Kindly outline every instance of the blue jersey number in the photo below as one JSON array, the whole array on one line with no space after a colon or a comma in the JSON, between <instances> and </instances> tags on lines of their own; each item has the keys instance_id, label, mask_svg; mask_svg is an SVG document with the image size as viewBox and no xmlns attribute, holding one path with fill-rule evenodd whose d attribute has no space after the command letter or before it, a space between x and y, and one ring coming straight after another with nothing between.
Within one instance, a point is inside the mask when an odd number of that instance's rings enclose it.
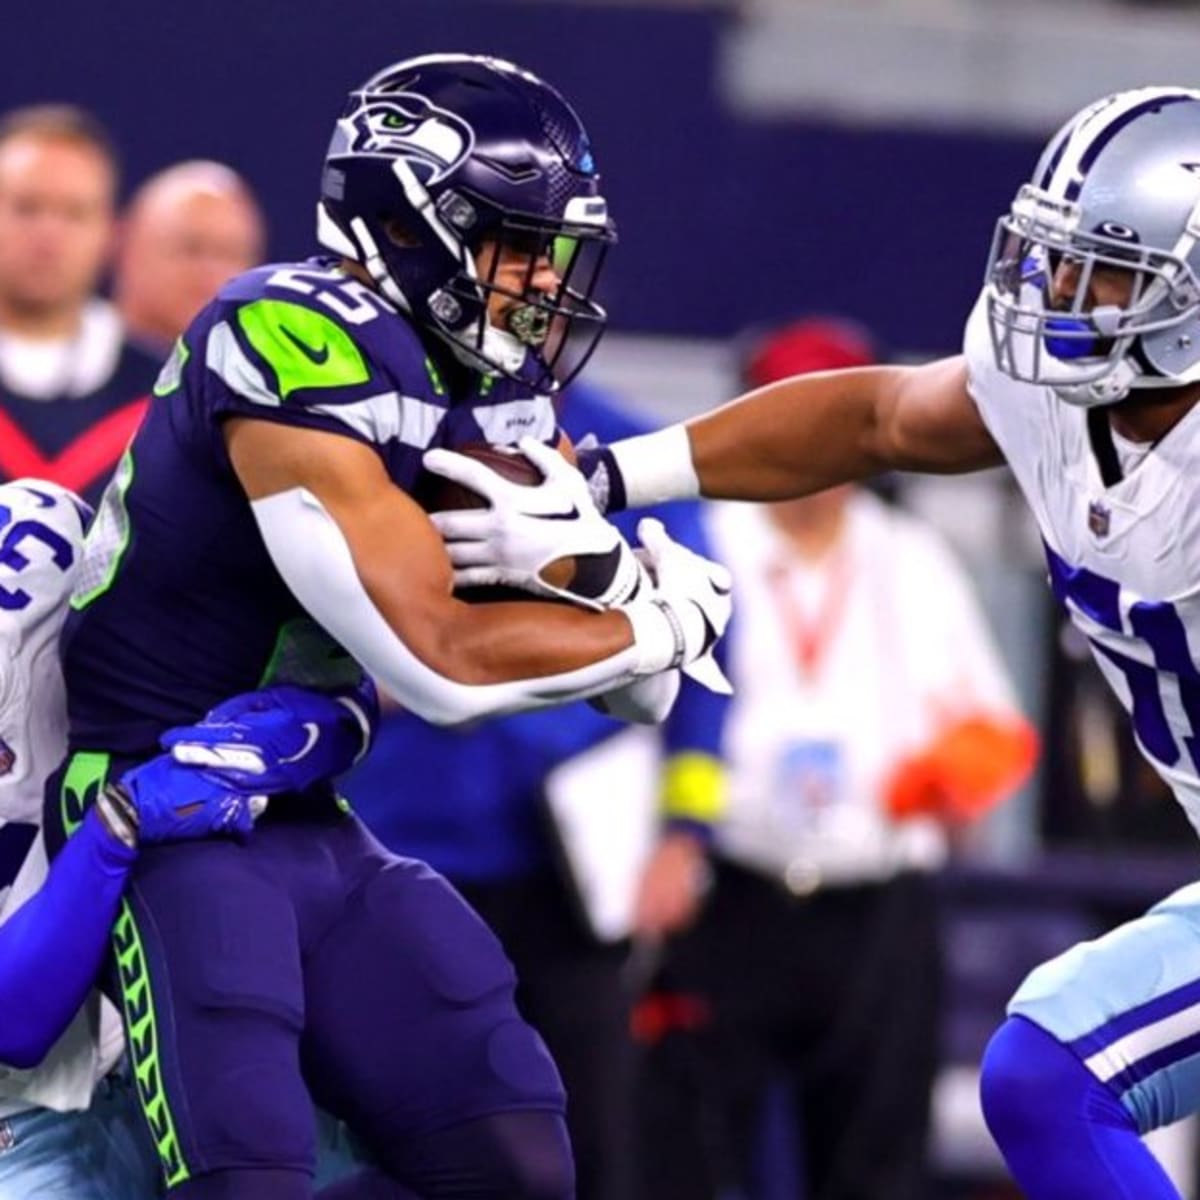
<instances>
[{"instance_id":1,"label":"blue jersey number","mask_svg":"<svg viewBox=\"0 0 1200 1200\"><path fill-rule=\"evenodd\" d=\"M26 551L34 543L39 543L50 550L53 563L64 572L74 562L74 552L71 542L52 528L36 520L22 519L5 529L0 544L0 564L18 575L31 564ZM30 594L21 588L10 588L0 584L0 609L14 611L27 607L32 601Z\"/></svg>"},{"instance_id":2,"label":"blue jersey number","mask_svg":"<svg viewBox=\"0 0 1200 1200\"><path fill-rule=\"evenodd\" d=\"M1082 568L1074 568L1046 546L1052 589L1060 602L1068 602L1103 627L1121 634L1131 633L1149 646L1155 663L1152 667L1111 649L1096 639L1090 639L1096 651L1120 670L1125 677L1132 700L1132 724L1140 742L1149 754L1167 766L1176 765L1182 753L1168 723L1160 689L1159 672L1168 672L1177 678L1180 699L1192 733L1183 740L1194 767L1200 768L1200 676L1190 651L1185 628L1175 608L1170 603L1139 601L1129 608L1127 630L1119 607L1120 584Z\"/></svg>"}]
</instances>

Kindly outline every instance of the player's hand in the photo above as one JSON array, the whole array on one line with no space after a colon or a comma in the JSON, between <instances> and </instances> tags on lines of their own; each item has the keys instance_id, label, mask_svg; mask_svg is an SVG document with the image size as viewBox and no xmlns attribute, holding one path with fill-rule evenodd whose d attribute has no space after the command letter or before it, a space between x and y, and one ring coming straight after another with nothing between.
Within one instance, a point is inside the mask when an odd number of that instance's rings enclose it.
<instances>
[{"instance_id":1,"label":"player's hand","mask_svg":"<svg viewBox=\"0 0 1200 1200\"><path fill-rule=\"evenodd\" d=\"M667 608L678 624L682 647L682 665L684 673L714 692L730 695L732 688L712 654L713 647L725 631L732 613L732 580L726 568L697 554L671 538L660 521L648 517L638 524L639 556L648 569L655 586L653 600Z\"/></svg>"},{"instance_id":2,"label":"player's hand","mask_svg":"<svg viewBox=\"0 0 1200 1200\"><path fill-rule=\"evenodd\" d=\"M301 790L346 771L368 748L380 716L375 688L365 677L356 687L328 695L289 685L276 686L235 697L211 710L199 724L168 730L159 741L178 764L204 768L211 777L219 777L228 788L268 794Z\"/></svg>"},{"instance_id":3,"label":"player's hand","mask_svg":"<svg viewBox=\"0 0 1200 1200\"><path fill-rule=\"evenodd\" d=\"M425 453L424 467L478 493L487 500L489 507L431 514L453 565L455 587L507 585L541 596L563 599L597 610L620 605L633 598L645 580L642 569L622 535L596 509L583 476L557 451L530 437L520 440L519 449L542 471L542 483L532 486L515 484L471 458L440 448ZM562 557L576 559L576 577L565 590L547 583L540 572Z\"/></svg>"},{"instance_id":4,"label":"player's hand","mask_svg":"<svg viewBox=\"0 0 1200 1200\"><path fill-rule=\"evenodd\" d=\"M189 840L215 835L248 833L267 803L265 795L232 789L219 775L175 762L168 754L162 754L145 764L126 772L118 782L107 785L96 802L101 818L112 833L128 845Z\"/></svg>"},{"instance_id":5,"label":"player's hand","mask_svg":"<svg viewBox=\"0 0 1200 1200\"><path fill-rule=\"evenodd\" d=\"M633 925L636 936L654 940L679 932L694 920L708 883L710 874L705 847L696 835L684 832L668 832L660 841L642 873L635 901Z\"/></svg>"}]
</instances>

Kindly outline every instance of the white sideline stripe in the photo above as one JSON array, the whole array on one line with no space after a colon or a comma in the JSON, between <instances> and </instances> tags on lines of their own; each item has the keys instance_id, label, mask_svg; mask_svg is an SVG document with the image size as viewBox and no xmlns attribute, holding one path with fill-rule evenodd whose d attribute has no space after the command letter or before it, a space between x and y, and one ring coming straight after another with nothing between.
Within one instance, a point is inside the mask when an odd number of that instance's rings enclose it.
<instances>
[{"instance_id":1,"label":"white sideline stripe","mask_svg":"<svg viewBox=\"0 0 1200 1200\"><path fill-rule=\"evenodd\" d=\"M1086 1059L1085 1064L1102 1082L1106 1082L1142 1059L1188 1037L1200 1032L1200 1002L1128 1034Z\"/></svg>"}]
</instances>

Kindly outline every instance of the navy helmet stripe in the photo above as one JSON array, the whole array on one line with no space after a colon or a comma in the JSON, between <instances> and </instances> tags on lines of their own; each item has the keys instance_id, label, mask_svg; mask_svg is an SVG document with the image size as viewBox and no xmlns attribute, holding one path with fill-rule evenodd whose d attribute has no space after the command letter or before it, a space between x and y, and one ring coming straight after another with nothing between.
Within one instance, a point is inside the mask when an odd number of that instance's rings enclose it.
<instances>
[{"instance_id":1,"label":"navy helmet stripe","mask_svg":"<svg viewBox=\"0 0 1200 1200\"><path fill-rule=\"evenodd\" d=\"M1065 189L1065 200L1076 200L1089 171L1101 153L1122 129L1141 116L1169 105L1184 102L1196 102L1197 98L1194 94L1180 93L1173 95L1159 95L1128 110L1107 124L1097 135L1081 156L1077 171Z\"/></svg>"},{"instance_id":2,"label":"navy helmet stripe","mask_svg":"<svg viewBox=\"0 0 1200 1200\"><path fill-rule=\"evenodd\" d=\"M1076 124L1072 123L1060 136L1049 162L1040 179L1038 185L1043 191L1048 189L1053 176L1076 129Z\"/></svg>"}]
</instances>

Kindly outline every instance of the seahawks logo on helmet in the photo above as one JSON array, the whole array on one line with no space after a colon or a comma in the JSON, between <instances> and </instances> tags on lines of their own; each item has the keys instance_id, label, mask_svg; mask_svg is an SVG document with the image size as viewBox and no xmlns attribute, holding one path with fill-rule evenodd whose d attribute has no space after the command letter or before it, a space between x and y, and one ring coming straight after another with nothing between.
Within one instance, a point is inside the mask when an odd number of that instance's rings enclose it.
<instances>
[{"instance_id":1,"label":"seahawks logo on helmet","mask_svg":"<svg viewBox=\"0 0 1200 1200\"><path fill-rule=\"evenodd\" d=\"M342 119L341 124L346 135L348 153L402 157L425 186L436 183L453 171L471 152L474 140L472 128L456 115L436 106L423 96L409 93L396 93L385 96L365 94L359 106Z\"/></svg>"}]
</instances>

